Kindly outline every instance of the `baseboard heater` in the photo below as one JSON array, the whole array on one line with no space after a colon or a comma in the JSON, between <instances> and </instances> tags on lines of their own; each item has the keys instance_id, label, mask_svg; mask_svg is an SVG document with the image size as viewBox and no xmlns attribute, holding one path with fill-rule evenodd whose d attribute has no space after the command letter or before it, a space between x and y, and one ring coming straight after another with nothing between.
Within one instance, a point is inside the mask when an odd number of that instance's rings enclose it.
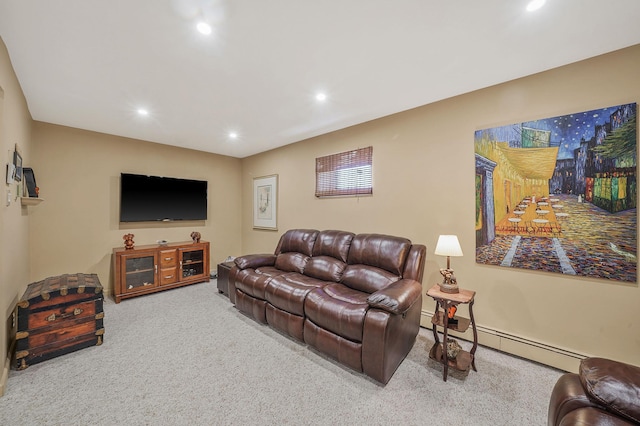
<instances>
[{"instance_id":1,"label":"baseboard heater","mask_svg":"<svg viewBox=\"0 0 640 426\"><path fill-rule=\"evenodd\" d=\"M477 325L478 341L480 345L489 347L494 349L566 371L577 372L580 360L590 356L562 348L537 341L481 325ZM433 312L422 310L421 326L430 329ZM451 335L464 340L472 341L472 332L469 328L465 333L460 333L450 332Z\"/></svg>"}]
</instances>

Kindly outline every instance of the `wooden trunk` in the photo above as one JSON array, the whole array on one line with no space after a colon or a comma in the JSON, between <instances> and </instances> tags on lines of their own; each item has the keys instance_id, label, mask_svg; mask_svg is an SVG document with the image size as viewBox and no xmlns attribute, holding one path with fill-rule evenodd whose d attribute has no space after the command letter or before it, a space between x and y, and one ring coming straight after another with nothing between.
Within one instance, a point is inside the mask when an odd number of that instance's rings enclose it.
<instances>
[{"instance_id":1,"label":"wooden trunk","mask_svg":"<svg viewBox=\"0 0 640 426\"><path fill-rule=\"evenodd\" d=\"M28 286L17 306L17 325L15 367L21 371L31 365L84 348L102 344L104 332L103 319L103 289L96 274L67 274L32 283Z\"/></svg>"}]
</instances>

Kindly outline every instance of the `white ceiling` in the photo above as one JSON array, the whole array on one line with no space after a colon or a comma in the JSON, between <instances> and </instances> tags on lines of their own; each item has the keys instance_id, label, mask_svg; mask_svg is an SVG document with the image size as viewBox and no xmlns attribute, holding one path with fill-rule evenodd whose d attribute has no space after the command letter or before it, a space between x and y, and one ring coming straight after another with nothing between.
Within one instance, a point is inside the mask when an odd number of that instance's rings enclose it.
<instances>
[{"instance_id":1,"label":"white ceiling","mask_svg":"<svg viewBox=\"0 0 640 426\"><path fill-rule=\"evenodd\" d=\"M525 12L526 0L71 0L0 0L0 31L34 120L36 120L242 158L307 138L640 43L640 0L551 0L535 13ZM206 37L194 30L198 14L213 24L214 32ZM314 100L317 91L326 91L328 98L323 104ZM144 107L151 113L146 117L138 116L136 109ZM240 136L233 141L227 133L235 131Z\"/></svg>"}]
</instances>

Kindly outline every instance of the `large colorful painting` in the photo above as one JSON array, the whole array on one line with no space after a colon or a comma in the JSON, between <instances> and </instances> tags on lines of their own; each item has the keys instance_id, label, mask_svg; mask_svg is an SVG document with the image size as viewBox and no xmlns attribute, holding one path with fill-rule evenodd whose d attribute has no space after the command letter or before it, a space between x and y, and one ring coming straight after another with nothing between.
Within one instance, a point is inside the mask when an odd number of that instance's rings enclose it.
<instances>
[{"instance_id":1,"label":"large colorful painting","mask_svg":"<svg viewBox=\"0 0 640 426\"><path fill-rule=\"evenodd\" d=\"M633 283L637 282L637 182L636 178L637 142L637 107L635 103L476 131L475 136L476 236L476 263L537 270Z\"/></svg>"}]
</instances>

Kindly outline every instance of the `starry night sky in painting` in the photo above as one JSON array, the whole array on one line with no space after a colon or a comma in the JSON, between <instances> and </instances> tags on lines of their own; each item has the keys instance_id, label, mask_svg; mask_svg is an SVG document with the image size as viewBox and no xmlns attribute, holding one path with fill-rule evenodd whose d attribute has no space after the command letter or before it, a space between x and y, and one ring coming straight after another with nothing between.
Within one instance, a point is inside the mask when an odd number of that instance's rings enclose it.
<instances>
[{"instance_id":1,"label":"starry night sky in painting","mask_svg":"<svg viewBox=\"0 0 640 426\"><path fill-rule=\"evenodd\" d=\"M573 158L573 151L579 147L581 139L588 141L595 136L595 127L610 121L610 115L616 111L621 106L615 106L601 109L588 111L556 117L522 123L522 127L528 127L541 130L547 130L551 131L551 146L559 146L558 159L562 159Z\"/></svg>"},{"instance_id":2,"label":"starry night sky in painting","mask_svg":"<svg viewBox=\"0 0 640 426\"><path fill-rule=\"evenodd\" d=\"M622 105L605 108L538 120L487 129L476 132L476 142L484 137L494 141L510 142L510 146L518 146L521 139L522 127L550 131L550 146L559 146L558 159L564 159L573 158L573 151L580 146L581 139L588 141L595 136L595 129L597 125L602 125L610 121L610 115L619 109Z\"/></svg>"}]
</instances>

